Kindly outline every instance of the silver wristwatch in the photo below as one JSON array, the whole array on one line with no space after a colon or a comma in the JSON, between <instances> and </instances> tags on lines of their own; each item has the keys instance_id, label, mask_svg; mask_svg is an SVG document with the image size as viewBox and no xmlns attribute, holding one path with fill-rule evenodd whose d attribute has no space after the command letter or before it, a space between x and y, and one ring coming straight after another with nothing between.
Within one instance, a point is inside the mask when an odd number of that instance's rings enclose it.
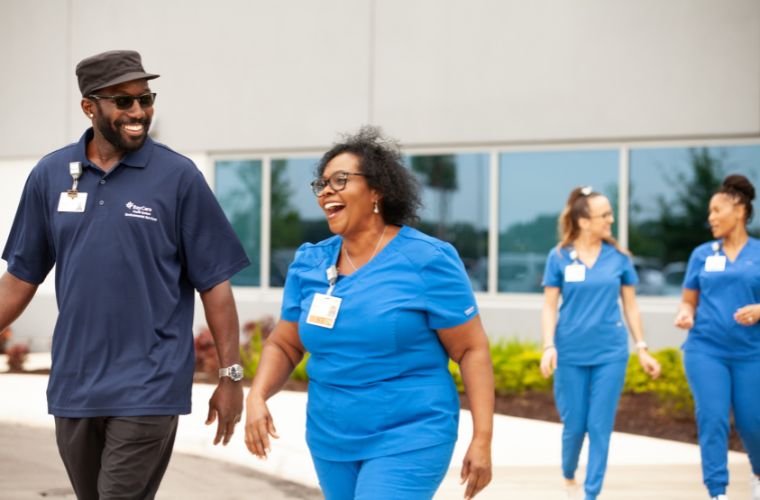
<instances>
[{"instance_id":1,"label":"silver wristwatch","mask_svg":"<svg viewBox=\"0 0 760 500\"><path fill-rule=\"evenodd\" d=\"M243 367L239 364L233 364L231 366L219 369L219 377L229 377L231 380L236 382L242 380L243 376Z\"/></svg>"}]
</instances>

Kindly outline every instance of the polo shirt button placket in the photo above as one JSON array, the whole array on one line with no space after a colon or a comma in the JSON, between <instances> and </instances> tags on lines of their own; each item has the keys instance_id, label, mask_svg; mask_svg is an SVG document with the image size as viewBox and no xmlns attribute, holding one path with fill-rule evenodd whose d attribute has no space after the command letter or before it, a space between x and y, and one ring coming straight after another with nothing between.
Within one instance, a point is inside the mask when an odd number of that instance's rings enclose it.
<instances>
[{"instance_id":1,"label":"polo shirt button placket","mask_svg":"<svg viewBox=\"0 0 760 500\"><path fill-rule=\"evenodd\" d=\"M105 205L104 204L104 200L101 200L97 203L101 206Z\"/></svg>"}]
</instances>

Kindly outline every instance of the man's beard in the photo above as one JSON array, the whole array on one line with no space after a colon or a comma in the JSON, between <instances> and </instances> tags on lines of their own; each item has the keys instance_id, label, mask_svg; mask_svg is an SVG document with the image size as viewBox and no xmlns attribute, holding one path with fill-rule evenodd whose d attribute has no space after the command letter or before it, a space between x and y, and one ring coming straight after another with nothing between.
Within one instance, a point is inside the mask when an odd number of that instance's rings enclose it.
<instances>
[{"instance_id":1,"label":"man's beard","mask_svg":"<svg viewBox=\"0 0 760 500\"><path fill-rule=\"evenodd\" d=\"M151 122L151 118L147 116L141 119L126 119L118 120L112 124L104 115L99 114L96 120L95 125L103 137L118 150L127 153L140 149L146 140ZM132 139L124 137L120 131L121 127L126 124L134 124L136 123L143 124L144 131L141 137Z\"/></svg>"}]
</instances>

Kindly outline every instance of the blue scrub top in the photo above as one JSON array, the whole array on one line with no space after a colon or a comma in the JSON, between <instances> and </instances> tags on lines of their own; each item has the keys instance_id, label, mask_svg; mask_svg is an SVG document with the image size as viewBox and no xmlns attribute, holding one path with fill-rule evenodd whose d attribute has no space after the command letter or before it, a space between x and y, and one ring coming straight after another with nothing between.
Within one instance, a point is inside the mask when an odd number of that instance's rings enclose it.
<instances>
[{"instance_id":1,"label":"blue scrub top","mask_svg":"<svg viewBox=\"0 0 760 500\"><path fill-rule=\"evenodd\" d=\"M585 266L585 280L581 282L564 282L565 267L574 263L569 254L573 248L553 249L548 254L542 285L560 288L562 298L554 340L558 355L558 364L577 365L589 365L607 363L627 359L628 353L627 330L623 322L619 304L621 286L638 284L638 279L630 257L620 252L613 246L605 242L593 267L589 268L578 259L578 263Z\"/></svg>"},{"instance_id":2,"label":"blue scrub top","mask_svg":"<svg viewBox=\"0 0 760 500\"><path fill-rule=\"evenodd\" d=\"M48 411L60 417L167 415L190 413L194 364L192 327L195 290L204 291L231 277L250 262L206 181L191 160L148 138L139 150L129 153L107 173L87 160L85 147L94 135L90 128L77 142L45 156L30 173L3 254L11 274L29 283L40 284L55 264L55 288L59 312L53 336L51 373L48 386ZM68 166L71 161L82 161L83 170L77 190L88 194L84 213L58 211L60 194L73 186Z\"/></svg>"},{"instance_id":3,"label":"blue scrub top","mask_svg":"<svg viewBox=\"0 0 760 500\"><path fill-rule=\"evenodd\" d=\"M736 322L733 316L736 310L747 305L760 303L760 241L754 238L750 238L732 263L727 257L725 271L705 272L705 262L708 256L714 255L713 242L704 243L693 251L689 260L683 286L684 288L698 291L699 295L694 326L689 332L682 349L687 352L697 352L735 359L760 359L760 324L744 326ZM718 255L724 255L721 244Z\"/></svg>"},{"instance_id":4,"label":"blue scrub top","mask_svg":"<svg viewBox=\"0 0 760 500\"><path fill-rule=\"evenodd\" d=\"M478 311L469 280L455 249L450 245L404 225L395 238L368 263L350 275L339 277L332 295L343 299L335 325L329 329L305 323L315 293L325 293L328 287L326 269L337 262L342 240L336 236L316 244L305 244L299 248L286 278L281 319L298 323L301 341L311 354L306 368L310 379L307 412L307 442L313 455L326 460L350 461L394 454L456 441L460 401L448 367L448 356L435 330L460 325L474 317Z\"/></svg>"}]
</instances>

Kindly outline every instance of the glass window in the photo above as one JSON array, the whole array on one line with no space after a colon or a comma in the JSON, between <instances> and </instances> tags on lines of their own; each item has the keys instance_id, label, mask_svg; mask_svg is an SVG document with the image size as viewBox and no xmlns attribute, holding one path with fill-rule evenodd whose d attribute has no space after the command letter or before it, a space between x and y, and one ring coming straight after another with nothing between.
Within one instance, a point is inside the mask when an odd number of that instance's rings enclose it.
<instances>
[{"instance_id":1,"label":"glass window","mask_svg":"<svg viewBox=\"0 0 760 500\"><path fill-rule=\"evenodd\" d=\"M475 291L484 291L487 287L488 264L487 255L488 245L489 155L484 153L446 155L412 156L406 160L422 185L422 198L423 206L418 227L423 232L449 242L456 248L465 266Z\"/></svg>"},{"instance_id":2,"label":"glass window","mask_svg":"<svg viewBox=\"0 0 760 500\"><path fill-rule=\"evenodd\" d=\"M557 244L557 221L572 188L582 185L591 185L595 190L608 196L613 207L617 207L619 159L617 150L598 150L594 151L567 151L502 153L499 159L500 178L499 195L499 245L498 292L542 292L541 284L546 257L550 249Z\"/></svg>"},{"instance_id":3,"label":"glass window","mask_svg":"<svg viewBox=\"0 0 760 500\"><path fill-rule=\"evenodd\" d=\"M261 160L234 160L230 161L216 161L215 166L215 185L216 195L227 217L241 241L252 264L242 270L231 279L232 285L243 286L260 286L261 210L262 181L261 176L262 164Z\"/></svg>"},{"instance_id":4,"label":"glass window","mask_svg":"<svg viewBox=\"0 0 760 500\"><path fill-rule=\"evenodd\" d=\"M679 295L688 258L694 247L713 238L706 221L709 199L718 188L726 175L736 173L745 174L756 187L760 187L760 146L729 146L725 147L679 148L644 148L632 150L630 154L629 207L629 245L639 266L641 285L638 292L649 295ZM760 220L756 217L749 229L752 234L760 234Z\"/></svg>"},{"instance_id":5,"label":"glass window","mask_svg":"<svg viewBox=\"0 0 760 500\"><path fill-rule=\"evenodd\" d=\"M315 243L331 236L324 214L320 208L310 186L319 158L298 158L296 159L277 159L272 161L271 178L271 243L270 286L283 287L288 267L292 261L296 250L303 242Z\"/></svg>"}]
</instances>

